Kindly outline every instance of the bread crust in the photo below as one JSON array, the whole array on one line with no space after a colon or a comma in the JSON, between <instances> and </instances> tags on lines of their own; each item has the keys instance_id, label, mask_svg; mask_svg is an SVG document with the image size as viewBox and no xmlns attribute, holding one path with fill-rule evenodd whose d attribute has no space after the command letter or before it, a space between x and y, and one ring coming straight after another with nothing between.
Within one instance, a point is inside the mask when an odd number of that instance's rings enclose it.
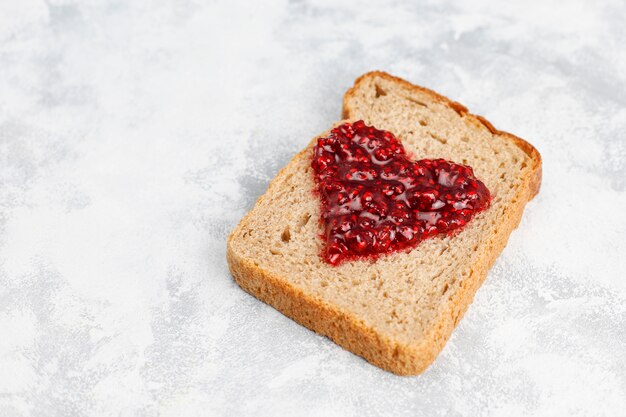
<instances>
[{"instance_id":1,"label":"bread crust","mask_svg":"<svg viewBox=\"0 0 626 417\"><path fill-rule=\"evenodd\" d=\"M459 288L443 306L418 342L408 345L388 339L367 325L359 318L299 289L282 279L261 268L252 261L238 255L232 244L241 226L236 227L227 240L227 258L230 270L237 283L246 291L306 327L328 337L336 343L381 368L399 375L415 375L424 371L435 359L449 338L454 328L467 310L476 292L485 279L488 271L504 248L512 231L520 222L525 204L538 193L541 182L541 156L531 144L516 136L496 129L482 117L471 114L464 106L433 91L379 71L373 71L365 74L357 79L354 86L344 94L343 116L346 120L354 118L348 102L354 95L360 84L369 77L381 77L431 95L433 99L451 108L461 116L514 143L527 154L532 162L530 173L523 179L524 184L513 199L502 223L490 237L485 248L472 267L468 278L461 283ZM308 147L293 158L306 157ZM282 170L270 184L270 188L281 177ZM239 224L245 224L248 214Z\"/></svg>"}]
</instances>

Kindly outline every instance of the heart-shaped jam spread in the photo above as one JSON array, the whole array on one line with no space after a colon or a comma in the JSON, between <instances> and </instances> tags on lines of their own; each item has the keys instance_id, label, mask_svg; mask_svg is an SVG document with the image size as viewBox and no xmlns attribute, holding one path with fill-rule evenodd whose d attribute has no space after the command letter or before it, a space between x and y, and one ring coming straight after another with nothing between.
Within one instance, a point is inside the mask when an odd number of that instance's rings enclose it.
<instances>
[{"instance_id":1,"label":"heart-shaped jam spread","mask_svg":"<svg viewBox=\"0 0 626 417\"><path fill-rule=\"evenodd\" d=\"M326 243L322 256L328 263L336 265L345 260L372 256L413 247L426 238L442 233L449 233L465 225L475 214L489 207L491 197L488 188L475 177L471 167L440 159L425 159L414 161L408 157L403 146L393 134L367 125L362 120L354 123L345 123L333 129L328 136L319 138L315 147L312 164L321 200L321 218L325 226Z\"/></svg>"}]
</instances>

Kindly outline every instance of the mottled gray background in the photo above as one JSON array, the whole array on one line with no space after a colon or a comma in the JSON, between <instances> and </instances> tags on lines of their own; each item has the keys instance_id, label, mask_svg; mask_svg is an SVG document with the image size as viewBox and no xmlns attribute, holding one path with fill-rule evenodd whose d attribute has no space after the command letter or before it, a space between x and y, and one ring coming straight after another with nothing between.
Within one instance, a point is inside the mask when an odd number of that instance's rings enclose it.
<instances>
[{"instance_id":1,"label":"mottled gray background","mask_svg":"<svg viewBox=\"0 0 626 417\"><path fill-rule=\"evenodd\" d=\"M435 415L456 416L626 416L626 33L624 1L532 1L412 2L271 0L254 2L172 0L152 1L0 0L0 416L316 416ZM543 192L528 206L524 218L466 316L433 366L420 377L401 378L380 370L305 329L241 291L232 280L225 261L225 237L284 163L313 137L339 119L342 95L359 74L378 68L438 90L535 144L545 158Z\"/></svg>"}]
</instances>

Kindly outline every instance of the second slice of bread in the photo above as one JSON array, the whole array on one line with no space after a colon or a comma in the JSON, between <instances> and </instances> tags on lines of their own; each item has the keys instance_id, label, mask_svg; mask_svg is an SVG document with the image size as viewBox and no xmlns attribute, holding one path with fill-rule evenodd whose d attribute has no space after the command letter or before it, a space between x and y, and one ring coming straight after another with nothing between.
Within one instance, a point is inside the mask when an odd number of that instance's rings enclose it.
<instances>
[{"instance_id":1,"label":"second slice of bread","mask_svg":"<svg viewBox=\"0 0 626 417\"><path fill-rule=\"evenodd\" d=\"M227 256L232 274L242 288L308 328L327 336L340 345L382 368L401 375L419 374L435 359L469 305L491 266L504 247L512 230L519 224L525 204L538 192L541 178L541 159L539 153L524 140L497 130L482 117L470 114L465 107L436 93L381 72L372 72L360 77L344 97L344 118L352 121L362 119L365 123L395 133L413 159L442 158L471 166L493 195L491 207L478 215L456 234L427 239L408 252L399 252L383 256L376 260L356 260L332 267L319 257L322 248L319 199L314 195L315 184L310 166L314 140L278 173L265 193L229 236Z\"/></svg>"}]
</instances>

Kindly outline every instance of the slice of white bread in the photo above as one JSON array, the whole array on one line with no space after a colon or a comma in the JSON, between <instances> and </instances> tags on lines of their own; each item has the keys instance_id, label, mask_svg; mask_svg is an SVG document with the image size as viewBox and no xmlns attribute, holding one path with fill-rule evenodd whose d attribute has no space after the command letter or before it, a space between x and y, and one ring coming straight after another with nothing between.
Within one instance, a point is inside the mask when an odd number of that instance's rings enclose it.
<instances>
[{"instance_id":1,"label":"slice of white bread","mask_svg":"<svg viewBox=\"0 0 626 417\"><path fill-rule=\"evenodd\" d=\"M493 198L490 208L480 213L454 236L441 235L425 240L408 252L399 252L382 256L376 260L356 260L332 267L319 257L322 247L319 198L313 193L316 186L310 166L315 139L280 171L251 211L244 217L228 238L227 256L231 272L239 285L248 292L303 325L330 338L338 344L382 368L401 375L419 374L435 359L469 305L491 266L504 247L512 230L519 224L525 204L538 192L541 178L541 158L536 149L520 138L497 130L482 117L470 114L465 107L434 92L381 72L372 72L361 76L344 96L343 118L353 121L361 119L367 124L395 133L413 159L442 158L469 165L490 190Z\"/></svg>"}]
</instances>

